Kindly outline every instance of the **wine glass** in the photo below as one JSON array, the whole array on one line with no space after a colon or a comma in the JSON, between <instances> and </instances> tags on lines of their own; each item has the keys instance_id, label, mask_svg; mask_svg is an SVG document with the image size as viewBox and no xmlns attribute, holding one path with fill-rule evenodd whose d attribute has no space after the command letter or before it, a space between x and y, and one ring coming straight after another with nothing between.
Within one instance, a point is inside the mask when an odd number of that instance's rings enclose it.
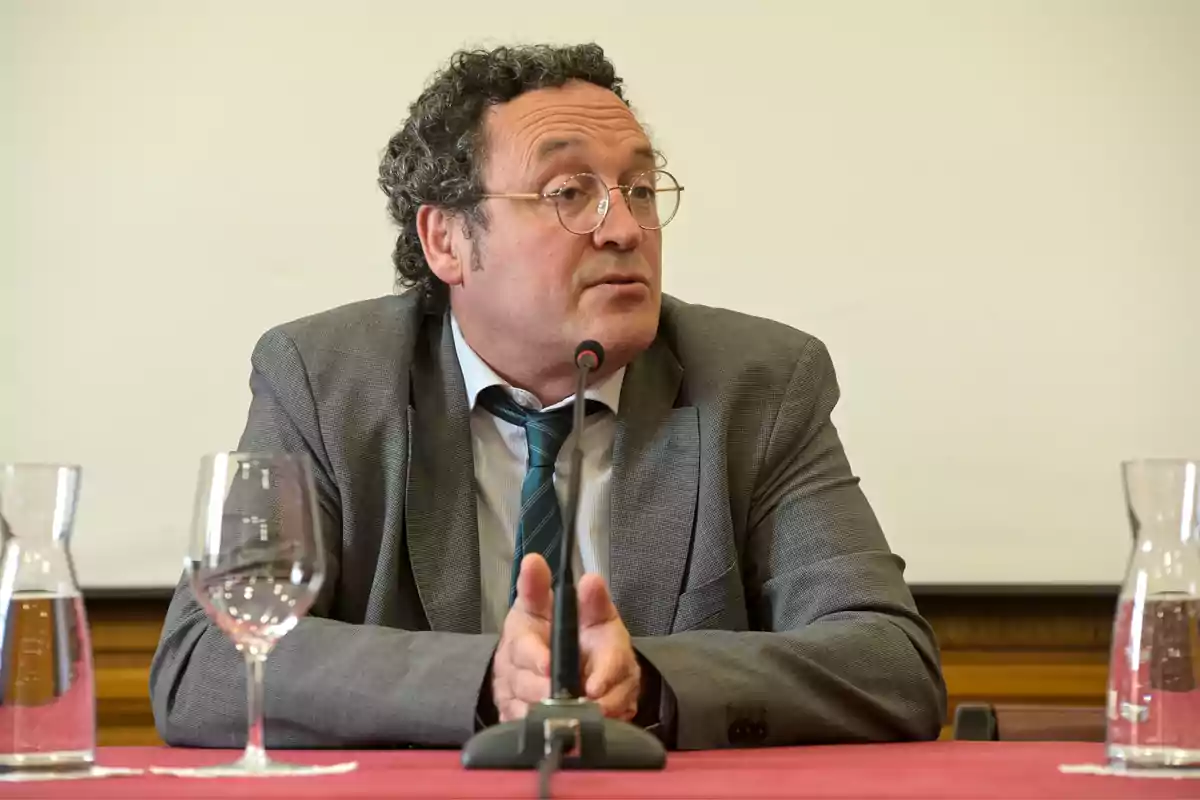
<instances>
[{"instance_id":1,"label":"wine glass","mask_svg":"<svg viewBox=\"0 0 1200 800\"><path fill-rule=\"evenodd\" d=\"M264 665L274 645L298 623L315 601L325 576L325 554L322 544L311 463L304 454L227 452L208 455L202 459L196 496L191 544L185 567L193 594L213 622L233 641L247 665L248 729L245 753L234 763L198 768L153 768L156 772L192 777L319 775L350 771L357 766L355 762L326 766L299 765L269 759L264 746L263 694Z\"/></svg>"}]
</instances>

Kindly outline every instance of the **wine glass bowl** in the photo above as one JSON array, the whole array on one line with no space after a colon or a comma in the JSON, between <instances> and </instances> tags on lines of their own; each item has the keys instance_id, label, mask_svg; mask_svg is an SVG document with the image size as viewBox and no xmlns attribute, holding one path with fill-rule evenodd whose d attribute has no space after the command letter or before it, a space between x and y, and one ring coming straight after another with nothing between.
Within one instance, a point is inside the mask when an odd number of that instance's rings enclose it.
<instances>
[{"instance_id":1,"label":"wine glass bowl","mask_svg":"<svg viewBox=\"0 0 1200 800\"><path fill-rule=\"evenodd\" d=\"M229 558L233 563L212 563L190 559L186 569L193 594L210 618L233 642L240 651L254 657L265 657L281 637L287 634L310 609L318 593L321 580L306 563L298 548L273 549L258 542L248 542L234 549Z\"/></svg>"}]
</instances>

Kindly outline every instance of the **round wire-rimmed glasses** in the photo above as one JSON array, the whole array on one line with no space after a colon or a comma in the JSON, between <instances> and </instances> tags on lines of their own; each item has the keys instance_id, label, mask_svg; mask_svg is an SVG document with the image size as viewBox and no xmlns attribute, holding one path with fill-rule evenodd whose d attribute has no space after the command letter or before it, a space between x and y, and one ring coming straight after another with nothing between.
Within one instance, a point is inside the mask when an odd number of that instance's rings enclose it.
<instances>
[{"instance_id":1,"label":"round wire-rimmed glasses","mask_svg":"<svg viewBox=\"0 0 1200 800\"><path fill-rule=\"evenodd\" d=\"M666 226L677 213L683 188L672 174L661 168L638 173L626 183L610 187L597 175L587 172L574 174L567 178L555 189L539 193L487 193L480 196L486 199L508 199L553 202L560 222L569 232L581 235L591 234L602 226L611 208L611 194L615 189L620 191L633 218L640 227L646 230L657 230Z\"/></svg>"}]
</instances>

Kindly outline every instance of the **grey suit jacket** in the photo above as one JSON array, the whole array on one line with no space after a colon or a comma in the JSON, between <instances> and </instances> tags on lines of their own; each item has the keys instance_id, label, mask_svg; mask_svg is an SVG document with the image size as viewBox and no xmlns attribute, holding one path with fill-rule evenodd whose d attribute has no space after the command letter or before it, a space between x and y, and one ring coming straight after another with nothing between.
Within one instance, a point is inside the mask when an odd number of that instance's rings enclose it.
<instances>
[{"instance_id":1,"label":"grey suit jacket","mask_svg":"<svg viewBox=\"0 0 1200 800\"><path fill-rule=\"evenodd\" d=\"M839 394L831 359L821 341L779 323L664 298L658 337L627 367L613 453L610 562L610 591L640 655L660 673L675 706L673 745L685 748L931 738L939 733L946 701L937 647L902 578L903 563L890 549L848 463L830 416ZM329 562L329 576L312 613L281 641L266 664L266 740L271 747L461 745L476 729L476 709L497 637L480 634L480 567L468 401L445 310L429 307L412 293L356 303L274 328L261 337L252 357L252 402L239 449L304 451L313 457ZM243 660L180 583L170 608L151 670L152 704L159 733L171 745L240 746L246 734Z\"/></svg>"}]
</instances>

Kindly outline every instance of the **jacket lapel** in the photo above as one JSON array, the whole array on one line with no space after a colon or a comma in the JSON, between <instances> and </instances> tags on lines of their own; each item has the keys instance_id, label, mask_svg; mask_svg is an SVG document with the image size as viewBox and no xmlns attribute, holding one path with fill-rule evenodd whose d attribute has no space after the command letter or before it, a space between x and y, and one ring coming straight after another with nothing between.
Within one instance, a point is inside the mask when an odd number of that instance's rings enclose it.
<instances>
[{"instance_id":1,"label":"jacket lapel","mask_svg":"<svg viewBox=\"0 0 1200 800\"><path fill-rule=\"evenodd\" d=\"M481 629L479 542L469 410L464 381L457 359L448 314L430 315L426 317L421 341L417 346L411 371L412 388L408 438L410 450L406 496L406 543L416 585L431 630L477 634Z\"/></svg>"},{"instance_id":2,"label":"jacket lapel","mask_svg":"<svg viewBox=\"0 0 1200 800\"><path fill-rule=\"evenodd\" d=\"M686 567L695 517L699 475L700 444L698 414L695 407L674 408L682 378L682 368L663 341L658 339L628 366L623 383L613 457L609 582L614 601L633 637L669 634Z\"/></svg>"}]
</instances>

